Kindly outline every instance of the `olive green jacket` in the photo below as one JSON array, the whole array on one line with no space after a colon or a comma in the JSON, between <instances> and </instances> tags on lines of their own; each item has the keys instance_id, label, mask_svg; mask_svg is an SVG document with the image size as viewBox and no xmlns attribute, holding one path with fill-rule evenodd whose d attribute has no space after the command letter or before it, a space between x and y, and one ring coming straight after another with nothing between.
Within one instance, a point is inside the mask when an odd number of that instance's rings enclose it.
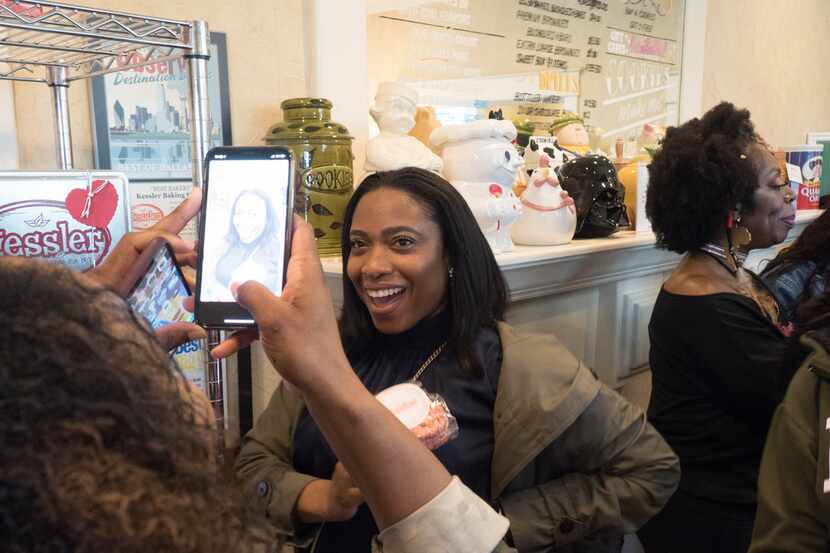
<instances>
[{"instance_id":1,"label":"olive green jacket","mask_svg":"<svg viewBox=\"0 0 830 553\"><path fill-rule=\"evenodd\" d=\"M678 485L680 471L677 457L639 409L605 386L554 337L516 333L508 324L499 323L503 359L494 410L494 450L491 473L491 492L508 518L515 547L522 552L596 552L619 551L623 534L635 531L662 508ZM280 385L252 431L247 434L235 468L248 496L259 503L276 530L298 545L308 545L307 525L297 526L292 514L298 495L313 478L292 470L292 436L304 404L288 386Z\"/></svg>"},{"instance_id":2,"label":"olive green jacket","mask_svg":"<svg viewBox=\"0 0 830 553\"><path fill-rule=\"evenodd\" d=\"M775 413L767 439L759 476L758 508L750 553L813 553L830 551L830 388L830 327L819 331L808 332L800 341L811 350L791 382L784 400Z\"/></svg>"}]
</instances>

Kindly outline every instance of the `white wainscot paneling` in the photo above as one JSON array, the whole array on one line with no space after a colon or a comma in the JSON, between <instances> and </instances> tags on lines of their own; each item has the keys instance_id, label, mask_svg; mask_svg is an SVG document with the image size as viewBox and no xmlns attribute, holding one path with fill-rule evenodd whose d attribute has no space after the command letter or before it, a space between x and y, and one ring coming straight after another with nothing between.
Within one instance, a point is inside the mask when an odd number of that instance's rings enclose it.
<instances>
[{"instance_id":1,"label":"white wainscot paneling","mask_svg":"<svg viewBox=\"0 0 830 553\"><path fill-rule=\"evenodd\" d=\"M523 332L542 334L553 334L576 356L590 366L594 367L596 335L599 307L599 294L597 289L591 289L511 303L506 316L507 322Z\"/></svg>"},{"instance_id":2,"label":"white wainscot paneling","mask_svg":"<svg viewBox=\"0 0 830 553\"><path fill-rule=\"evenodd\" d=\"M680 260L680 256L654 247L654 234L623 231L607 239L577 240L568 245L549 247L516 247L515 251L496 256L510 291L507 321L523 330L554 334L578 357L591 367L604 382L616 388L647 368L649 347L648 324L660 287ZM259 415L279 378L261 351L254 351L254 416ZM342 263L340 258L323 259L326 281L338 309L342 302ZM807 224L816 218L820 212L799 212L796 225L785 244L795 239ZM766 259L774 257L775 249L754 252L746 265L757 271Z\"/></svg>"},{"instance_id":3,"label":"white wainscot paneling","mask_svg":"<svg viewBox=\"0 0 830 553\"><path fill-rule=\"evenodd\" d=\"M644 277L620 282L615 287L615 311L614 316L605 320L613 324L615 328L610 330L610 335L615 337L608 370L602 375L606 381L615 386L622 386L627 378L647 367L649 351L649 342L648 327L651 316L660 288L665 277L664 272Z\"/></svg>"}]
</instances>

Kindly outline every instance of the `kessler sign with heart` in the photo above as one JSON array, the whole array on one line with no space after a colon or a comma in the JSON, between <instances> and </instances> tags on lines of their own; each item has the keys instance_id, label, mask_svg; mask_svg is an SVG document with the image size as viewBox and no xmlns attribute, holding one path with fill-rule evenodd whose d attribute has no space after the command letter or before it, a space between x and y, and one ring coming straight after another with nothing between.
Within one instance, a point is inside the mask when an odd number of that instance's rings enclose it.
<instances>
[{"instance_id":1,"label":"kessler sign with heart","mask_svg":"<svg viewBox=\"0 0 830 553\"><path fill-rule=\"evenodd\" d=\"M84 270L101 262L114 244L129 230L126 177L121 173L79 172L0 172L0 187L4 201L0 206L0 255L42 258L67 265L76 270Z\"/></svg>"}]
</instances>

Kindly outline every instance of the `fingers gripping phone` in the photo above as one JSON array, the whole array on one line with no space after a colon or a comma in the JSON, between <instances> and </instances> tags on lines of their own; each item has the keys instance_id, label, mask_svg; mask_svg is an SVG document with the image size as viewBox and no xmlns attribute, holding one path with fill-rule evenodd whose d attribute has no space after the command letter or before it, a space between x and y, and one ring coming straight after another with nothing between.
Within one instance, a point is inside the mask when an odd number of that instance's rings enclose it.
<instances>
[{"instance_id":1,"label":"fingers gripping phone","mask_svg":"<svg viewBox=\"0 0 830 553\"><path fill-rule=\"evenodd\" d=\"M121 291L134 312L146 319L154 330L168 323L181 321L193 322L193 315L183 307L183 300L190 295L190 289L179 266L176 262L173 250L165 240L157 238L142 253L125 282L134 283L129 289Z\"/></svg>"},{"instance_id":2,"label":"fingers gripping phone","mask_svg":"<svg viewBox=\"0 0 830 553\"><path fill-rule=\"evenodd\" d=\"M210 150L206 157L206 174L203 188L195 314L200 324L207 328L242 328L256 326L249 312L236 303L234 297L236 289L246 281L253 280L264 285L276 295L280 295L285 281L285 272L290 252L293 199L293 160L288 149L273 147L223 147Z\"/></svg>"}]
</instances>

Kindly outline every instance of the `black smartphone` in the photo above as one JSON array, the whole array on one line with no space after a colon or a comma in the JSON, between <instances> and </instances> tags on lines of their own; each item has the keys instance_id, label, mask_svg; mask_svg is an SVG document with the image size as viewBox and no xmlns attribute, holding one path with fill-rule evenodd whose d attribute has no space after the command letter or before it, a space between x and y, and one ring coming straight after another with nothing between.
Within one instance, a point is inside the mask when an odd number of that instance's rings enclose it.
<instances>
[{"instance_id":1,"label":"black smartphone","mask_svg":"<svg viewBox=\"0 0 830 553\"><path fill-rule=\"evenodd\" d=\"M125 295L128 303L135 313L145 318L154 330L168 323L181 321L190 322L194 320L193 314L184 308L182 302L191 292L180 267L176 262L174 251L164 239L156 239L144 251L132 269L133 273L125 281L135 283Z\"/></svg>"},{"instance_id":2,"label":"black smartphone","mask_svg":"<svg viewBox=\"0 0 830 553\"><path fill-rule=\"evenodd\" d=\"M221 147L211 149L206 156L199 240L199 265L196 294L196 319L206 328L243 328L256 326L252 316L234 301L235 288L251 279L262 283L276 295L281 295L290 251L292 224L294 163L289 149L276 147Z\"/></svg>"}]
</instances>

